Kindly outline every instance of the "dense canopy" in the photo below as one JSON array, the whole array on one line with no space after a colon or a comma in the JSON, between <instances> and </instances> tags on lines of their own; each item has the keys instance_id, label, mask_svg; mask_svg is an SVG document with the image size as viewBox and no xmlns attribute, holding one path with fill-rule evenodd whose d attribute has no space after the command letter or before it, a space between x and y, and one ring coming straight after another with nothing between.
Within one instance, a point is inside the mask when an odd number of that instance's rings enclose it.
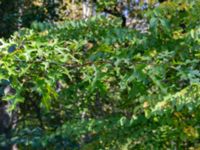
<instances>
[{"instance_id":1,"label":"dense canopy","mask_svg":"<svg viewBox=\"0 0 200 150\"><path fill-rule=\"evenodd\" d=\"M200 0L171 0L156 6L152 0L145 9L134 11L129 8L129 17L143 19L148 26L145 32L126 25L122 26L123 16L117 15L124 12L116 6L117 1L96 1L96 7L97 15L82 19L76 15L68 16L64 19L42 22L37 19L25 28L21 27L7 39L0 38L0 120L5 121L9 127L5 127L4 122L0 124L0 149L11 147L16 147L23 150L28 149L70 149L101 150L162 149L200 149L200 128L199 124L200 118ZM13 118L7 121L3 117L3 106L6 106L7 113ZM77 8L82 6L77 0L73 5ZM138 5L143 8L145 2ZM129 0L124 3L129 4Z\"/></svg>"}]
</instances>

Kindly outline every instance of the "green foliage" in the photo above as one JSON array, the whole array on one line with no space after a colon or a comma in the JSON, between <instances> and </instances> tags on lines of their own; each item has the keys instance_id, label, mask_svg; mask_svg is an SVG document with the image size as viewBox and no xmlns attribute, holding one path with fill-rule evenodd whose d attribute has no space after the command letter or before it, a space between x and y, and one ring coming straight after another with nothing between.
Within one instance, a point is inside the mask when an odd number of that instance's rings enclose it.
<instances>
[{"instance_id":1,"label":"green foliage","mask_svg":"<svg viewBox=\"0 0 200 150\"><path fill-rule=\"evenodd\" d=\"M199 11L200 1L184 1L181 6L176 2L165 2L155 9L147 12L150 25L149 33L142 34L132 29L121 28L119 20L98 17L87 20L71 21L54 24L34 22L31 29L23 29L16 33L7 41L1 39L0 52L0 81L8 80L16 91L14 95L4 95L3 100L12 102L11 110L18 110L19 122L9 142L18 144L19 148L26 149L95 149L178 149L199 148L200 88L200 35L199 16L194 13ZM181 27L181 23L185 23L185 28ZM2 144L6 143L1 136Z\"/></svg>"},{"instance_id":2,"label":"green foliage","mask_svg":"<svg viewBox=\"0 0 200 150\"><path fill-rule=\"evenodd\" d=\"M11 0L9 1L5 0L1 0L0 3L0 15L1 13L0 22L0 37L3 37L8 38L13 32L18 30L23 27L30 27L31 23L35 21L41 22L46 21L50 22L62 20L65 16L67 14L60 13L65 7L69 5L69 2L65 4L63 0L53 0L55 1L47 0Z\"/></svg>"}]
</instances>

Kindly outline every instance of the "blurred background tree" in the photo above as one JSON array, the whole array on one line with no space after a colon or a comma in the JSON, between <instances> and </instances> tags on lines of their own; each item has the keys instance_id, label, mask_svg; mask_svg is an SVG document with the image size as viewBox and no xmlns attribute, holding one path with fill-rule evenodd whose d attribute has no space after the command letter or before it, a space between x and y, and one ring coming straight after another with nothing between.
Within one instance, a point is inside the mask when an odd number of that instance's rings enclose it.
<instances>
[{"instance_id":1,"label":"blurred background tree","mask_svg":"<svg viewBox=\"0 0 200 150\"><path fill-rule=\"evenodd\" d=\"M96 15L96 11L102 13L106 13L118 16L119 17L125 13L131 14L139 12L132 8L135 6L139 7L143 9L147 8L147 4L150 5L154 4L158 1L154 0L143 0L139 1L135 0L110 0L108 1L94 0L40 0L0 0L0 15L1 13L0 22L0 37L4 37L8 38L14 31L18 30L23 27L30 27L31 23L35 21L38 22L55 22L67 20L72 19L88 18L88 17Z\"/></svg>"},{"instance_id":2,"label":"blurred background tree","mask_svg":"<svg viewBox=\"0 0 200 150\"><path fill-rule=\"evenodd\" d=\"M0 15L1 13L0 22L0 37L8 37L15 31L21 28L22 27L29 27L33 21L41 22L46 21L58 21L60 16L59 15L59 9L63 3L62 0L12 0L8 0L10 1L5 0L1 0L0 3Z\"/></svg>"}]
</instances>

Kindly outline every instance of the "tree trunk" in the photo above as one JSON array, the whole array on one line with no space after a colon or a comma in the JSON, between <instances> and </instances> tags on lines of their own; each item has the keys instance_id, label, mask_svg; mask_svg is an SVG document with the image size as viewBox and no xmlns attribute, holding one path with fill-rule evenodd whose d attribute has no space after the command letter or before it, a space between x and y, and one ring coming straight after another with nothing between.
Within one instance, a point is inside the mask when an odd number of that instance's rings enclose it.
<instances>
[{"instance_id":1,"label":"tree trunk","mask_svg":"<svg viewBox=\"0 0 200 150\"><path fill-rule=\"evenodd\" d=\"M89 17L91 12L90 11L90 5L89 0L84 0L82 1L83 13L83 19L85 19Z\"/></svg>"},{"instance_id":2,"label":"tree trunk","mask_svg":"<svg viewBox=\"0 0 200 150\"><path fill-rule=\"evenodd\" d=\"M93 0L92 5L92 16L96 16L96 0Z\"/></svg>"},{"instance_id":3,"label":"tree trunk","mask_svg":"<svg viewBox=\"0 0 200 150\"><path fill-rule=\"evenodd\" d=\"M7 111L7 106L2 104L0 107L0 135L3 135L5 138L5 144L3 145L1 145L3 141L0 141L0 149L7 150L11 150L11 146L12 147L9 142L10 141L11 127L11 118L8 112Z\"/></svg>"},{"instance_id":4,"label":"tree trunk","mask_svg":"<svg viewBox=\"0 0 200 150\"><path fill-rule=\"evenodd\" d=\"M18 20L17 25L18 31L22 26L22 24L23 20L22 20L24 5L24 1L20 0L19 2L18 0L17 6L18 4L17 8L18 6Z\"/></svg>"},{"instance_id":5,"label":"tree trunk","mask_svg":"<svg viewBox=\"0 0 200 150\"><path fill-rule=\"evenodd\" d=\"M6 80L2 80L0 84L0 135L3 135L5 138L5 143L6 144L2 145L2 141L0 141L0 149L5 150L12 150L12 149L16 150L17 148L17 146L12 144L10 140L12 136L12 129L16 128L17 122L17 113L16 111L10 112L8 112L8 107L9 109L10 104L11 103L2 101L2 97L5 95L11 94L11 95L15 93L15 90L10 86L10 82Z\"/></svg>"}]
</instances>

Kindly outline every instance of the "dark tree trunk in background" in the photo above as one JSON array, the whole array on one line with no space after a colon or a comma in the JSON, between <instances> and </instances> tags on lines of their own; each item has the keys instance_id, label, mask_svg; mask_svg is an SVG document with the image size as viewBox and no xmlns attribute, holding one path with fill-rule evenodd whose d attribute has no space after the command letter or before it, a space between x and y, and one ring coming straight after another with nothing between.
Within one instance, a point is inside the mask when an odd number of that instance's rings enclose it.
<instances>
[{"instance_id":1,"label":"dark tree trunk in background","mask_svg":"<svg viewBox=\"0 0 200 150\"><path fill-rule=\"evenodd\" d=\"M3 135L5 137L5 141L4 141L0 141L0 144L2 144L2 142L5 142L3 143L4 145L0 145L0 149L5 150L10 150L12 146L9 143L11 132L11 117L8 113L7 110L7 106L3 104L0 107L0 135Z\"/></svg>"},{"instance_id":2,"label":"dark tree trunk in background","mask_svg":"<svg viewBox=\"0 0 200 150\"><path fill-rule=\"evenodd\" d=\"M16 111L8 112L8 109L11 103L3 101L2 98L4 95L13 94L15 93L15 90L10 86L10 82L6 80L1 80L0 85L0 136L3 136L5 138L4 141L0 141L0 150L8 150L17 149L17 147L16 145L12 145L11 141L12 133L12 129L16 128L17 122L17 113ZM2 143L3 142L5 143ZM5 145L2 145L3 144Z\"/></svg>"},{"instance_id":3,"label":"dark tree trunk in background","mask_svg":"<svg viewBox=\"0 0 200 150\"><path fill-rule=\"evenodd\" d=\"M15 128L17 128L18 116L17 112L18 108L16 110L12 112L12 114L11 118L12 116L11 121L11 127L14 131ZM10 145L12 146L12 150L18 150L17 145L18 144L13 143L15 144Z\"/></svg>"},{"instance_id":4,"label":"dark tree trunk in background","mask_svg":"<svg viewBox=\"0 0 200 150\"><path fill-rule=\"evenodd\" d=\"M12 144L11 142L12 134L12 129L16 128L17 122L17 112L12 112L11 114L7 112L7 110L9 106L7 103L7 105L3 105L3 103L0 107L0 136L4 135L3 136L5 137L4 141L0 141L0 150L17 150L17 146L16 144ZM5 143L2 143L3 142ZM3 144L5 145L2 145Z\"/></svg>"}]
</instances>

